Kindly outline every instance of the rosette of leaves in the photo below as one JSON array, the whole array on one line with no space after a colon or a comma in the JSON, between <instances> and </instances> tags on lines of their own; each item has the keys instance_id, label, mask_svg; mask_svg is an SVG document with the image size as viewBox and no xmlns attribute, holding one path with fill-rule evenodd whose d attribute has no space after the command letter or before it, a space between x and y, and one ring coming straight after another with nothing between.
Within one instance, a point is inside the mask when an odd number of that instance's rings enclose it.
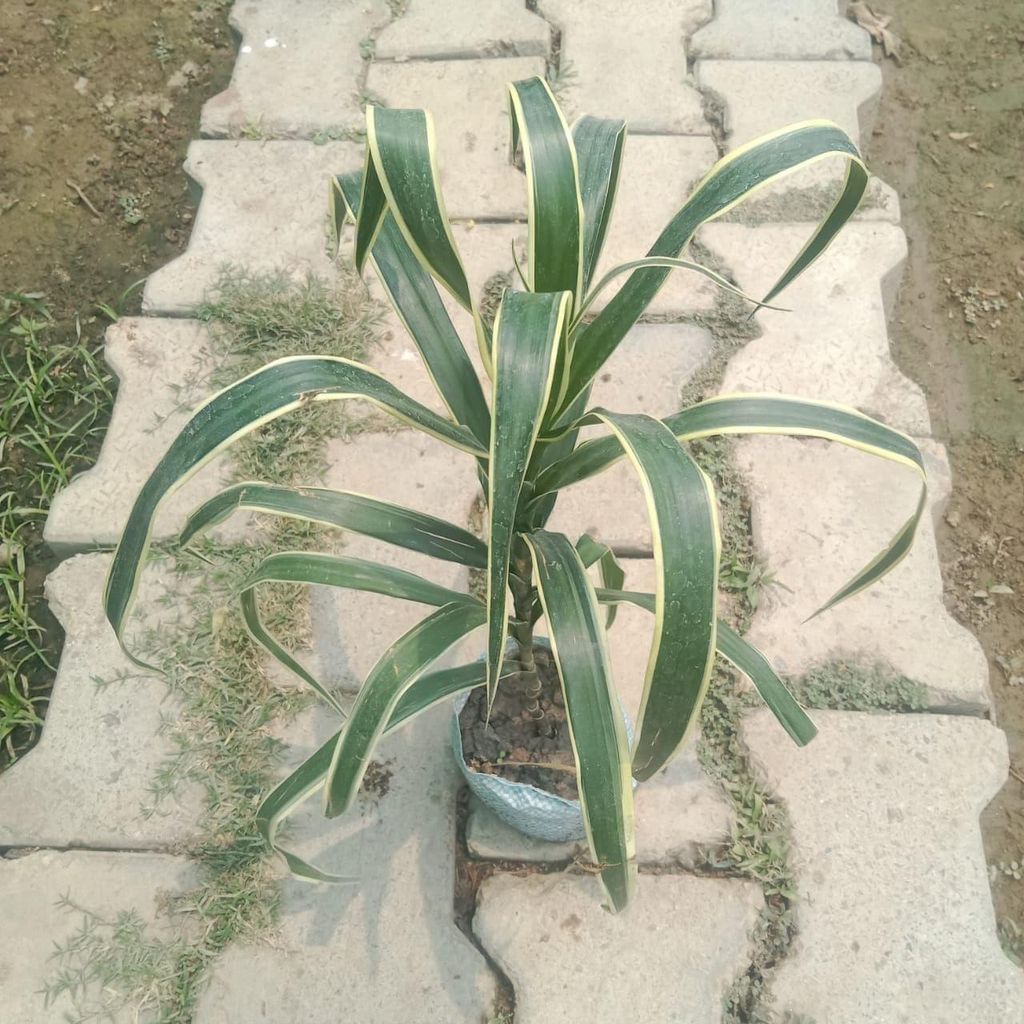
<instances>
[{"instance_id":1,"label":"rosette of leaves","mask_svg":"<svg viewBox=\"0 0 1024 1024\"><path fill-rule=\"evenodd\" d=\"M584 117L570 129L545 81L534 77L509 86L513 148L523 156L530 234L521 288L504 290L492 326L482 316L451 229L439 180L434 123L426 110L368 108L365 170L330 183L335 227L353 219L357 268L372 264L449 413L440 416L398 389L373 368L344 358L306 356L278 359L214 395L196 411L140 491L115 556L105 595L106 615L120 637L148 548L152 521L163 499L224 448L270 421L318 402L360 400L450 446L453 459L474 459L486 504L483 538L431 515L351 492L247 482L230 487L194 511L180 539L185 544L240 508L327 524L486 573L484 599L394 567L342 555L284 551L265 558L241 591L243 616L255 640L307 683L340 715L338 732L264 799L259 815L264 835L298 876L338 881L277 844L278 826L296 804L318 791L331 818L350 808L379 738L429 707L475 686L486 687L490 700L505 680L508 637L518 646L517 674L532 671L532 629L543 615L567 712L590 851L613 911L626 906L635 882L633 785L657 773L680 751L696 721L717 656L746 672L787 733L800 744L814 737L814 725L764 657L717 617L720 544L714 488L688 451L688 441L725 434L780 434L829 439L905 465L922 477L921 501L888 547L834 594L826 609L877 581L908 552L924 505L923 458L911 438L849 407L781 395L737 394L704 401L661 419L639 412L590 407L589 394L596 376L672 272L699 272L726 289L729 282L684 255L697 230L781 176L826 157L843 157L847 171L839 197L760 303L768 303L821 254L855 210L865 190L868 174L855 145L837 125L822 121L795 124L737 149L712 167L645 254L597 278L595 272L613 211L627 135L623 121ZM256 588L278 580L365 590L436 608L381 655L348 711L267 632L257 615ZM655 593L630 592L612 552L589 536L572 538L546 528L560 492L626 459L646 495L657 574ZM610 671L605 637L617 603L632 602L652 612L654 627L635 739L629 744ZM474 663L439 670L437 662L468 634L480 630L486 657ZM460 338L442 300L440 288L473 315L475 339ZM593 302L614 280L622 286L595 314ZM476 347L489 385L482 386L467 345ZM583 426L601 427L598 436L580 440Z\"/></svg>"}]
</instances>

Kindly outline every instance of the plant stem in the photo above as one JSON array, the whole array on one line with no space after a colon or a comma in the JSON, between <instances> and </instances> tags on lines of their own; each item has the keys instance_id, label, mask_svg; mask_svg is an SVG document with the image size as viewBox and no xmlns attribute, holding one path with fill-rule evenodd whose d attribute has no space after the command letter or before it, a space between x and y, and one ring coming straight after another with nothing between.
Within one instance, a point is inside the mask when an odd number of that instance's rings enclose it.
<instances>
[{"instance_id":1,"label":"plant stem","mask_svg":"<svg viewBox=\"0 0 1024 1024\"><path fill-rule=\"evenodd\" d=\"M533 615L534 589L532 585L532 565L527 551L520 540L514 554L509 579L509 583L513 598L513 621L509 632L516 640L523 684L522 692L526 709L536 720L544 716L539 703L541 684L533 651Z\"/></svg>"}]
</instances>

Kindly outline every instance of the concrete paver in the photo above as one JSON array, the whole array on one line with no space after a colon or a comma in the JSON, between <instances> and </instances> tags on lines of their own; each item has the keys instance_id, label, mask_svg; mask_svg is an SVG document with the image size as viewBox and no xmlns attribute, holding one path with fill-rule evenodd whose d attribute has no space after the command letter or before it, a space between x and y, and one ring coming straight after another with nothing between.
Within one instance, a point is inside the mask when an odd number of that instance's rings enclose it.
<instances>
[{"instance_id":1,"label":"concrete paver","mask_svg":"<svg viewBox=\"0 0 1024 1024\"><path fill-rule=\"evenodd\" d=\"M143 296L143 312L150 315L187 316L213 291L224 271L234 266L252 273L277 271L297 281L312 275L331 281L334 277L333 264L327 254L330 179L334 174L361 169L363 162L362 148L352 143L333 142L318 146L310 142L276 141L224 141L200 140L190 144L184 171L203 190L187 251L148 277Z\"/></svg>"},{"instance_id":2,"label":"concrete paver","mask_svg":"<svg viewBox=\"0 0 1024 1024\"><path fill-rule=\"evenodd\" d=\"M691 55L697 58L796 60L849 59L870 60L872 55L871 40L867 33L840 13L838 0L774 0L770 5L757 0L716 0L714 19L697 30L691 38L689 48Z\"/></svg>"},{"instance_id":3,"label":"concrete paver","mask_svg":"<svg viewBox=\"0 0 1024 1024\"><path fill-rule=\"evenodd\" d=\"M870 135L882 83L880 68L870 61L802 60L782 61L752 60L699 60L694 71L699 85L721 100L728 150L735 149L759 136L797 122L823 119L837 123L857 144ZM737 216L761 215L776 219L810 219L810 211L825 213L831 205L829 197L842 180L847 162L836 156L801 169L772 184L737 210ZM898 203L889 188L874 180L869 186L864 216L892 220L898 219Z\"/></svg>"},{"instance_id":4,"label":"concrete paver","mask_svg":"<svg viewBox=\"0 0 1024 1024\"><path fill-rule=\"evenodd\" d=\"M307 138L327 129L357 129L363 126L359 81L364 65L361 50L375 29L388 21L388 6L385 0L242 0L231 7L230 22L241 42L229 87L206 102L202 112L200 130L204 136L221 137L235 135L245 130L280 137Z\"/></svg>"},{"instance_id":5,"label":"concrete paver","mask_svg":"<svg viewBox=\"0 0 1024 1024\"><path fill-rule=\"evenodd\" d=\"M358 884L336 888L284 880L279 930L273 945L231 947L219 961L196 1013L195 1024L247 1024L259 1020L335 1024L339 1011L366 1024L435 1024L488 1020L495 996L495 981L482 956L458 930L453 917L455 803L457 774L448 737L450 706L446 704L429 711L383 742L374 757L391 776L374 795L360 797L359 805L340 819L324 820L316 797L296 816L292 846L298 854L333 871L356 878ZM304 729L289 727L290 759L313 750L337 723L311 714Z\"/></svg>"},{"instance_id":6,"label":"concrete paver","mask_svg":"<svg viewBox=\"0 0 1024 1024\"><path fill-rule=\"evenodd\" d=\"M518 1024L545 1024L553 1020L584 1020L595 1024L630 1019L697 1024L713 1024L721 1019L723 993L749 960L748 936L763 901L759 889L749 882L666 875L641 875L634 904L614 918L602 909L598 883L592 877L557 875L495 875L483 884L473 928L483 945L508 975L516 991L516 1017Z\"/></svg>"},{"instance_id":7,"label":"concrete paver","mask_svg":"<svg viewBox=\"0 0 1024 1024\"><path fill-rule=\"evenodd\" d=\"M731 359L721 387L722 392L775 392L851 405L917 437L931 433L927 404L921 389L899 371L890 352L887 324L906 256L906 239L901 229L893 225L856 223L847 226L824 254L774 301L788 311L762 309L754 316L762 332ZM739 286L750 295L764 295L787 264L813 233L813 223L748 226L712 223L700 235L731 269Z\"/></svg>"},{"instance_id":8,"label":"concrete paver","mask_svg":"<svg viewBox=\"0 0 1024 1024\"><path fill-rule=\"evenodd\" d=\"M839 712L816 712L819 735L807 748L797 748L778 731L768 712L757 712L745 723L744 736L759 770L787 806L792 823L799 888L796 943L778 969L772 987L778 1013L835 1024L956 1024L968 1020L986 1024L1010 1024L1024 1018L1024 975L1002 954L997 937L978 816L1008 776L1005 736L987 721L944 715L869 715Z\"/></svg>"},{"instance_id":9,"label":"concrete paver","mask_svg":"<svg viewBox=\"0 0 1024 1024\"><path fill-rule=\"evenodd\" d=\"M158 854L44 850L10 859L0 858L0 902L3 906L7 940L0 945L0 977L3 981L3 1018L6 1024L38 1024L60 1020L79 1020L82 1009L111 1008L99 1018L114 1024L149 1024L157 1019L154 1011L138 1015L132 1006L119 1007L123 995L112 981L103 989L95 978L73 996L66 993L47 1003L43 989L53 981L60 965L54 958L55 944L67 941L83 925L83 914L60 905L65 898L109 923L121 913L133 909L146 925L146 934L155 938L168 934L168 921L158 908L163 895L180 893L197 883L194 869L186 859Z\"/></svg>"},{"instance_id":10,"label":"concrete paver","mask_svg":"<svg viewBox=\"0 0 1024 1024\"><path fill-rule=\"evenodd\" d=\"M510 4L500 0L409 0L402 15L390 23L377 34L374 52L376 59L407 60L417 58L445 59L478 57L525 56L547 56L550 46L550 27L543 19L522 5Z\"/></svg>"},{"instance_id":11,"label":"concrete paver","mask_svg":"<svg viewBox=\"0 0 1024 1024\"><path fill-rule=\"evenodd\" d=\"M625 119L636 131L707 136L711 130L703 115L701 96L687 74L686 39L693 30L711 16L711 0L650 0L642 5L625 6L610 0L591 0L585 5L572 0L541 0L540 11L561 31L561 67L569 71L564 77L563 102L573 118L584 114Z\"/></svg>"},{"instance_id":12,"label":"concrete paver","mask_svg":"<svg viewBox=\"0 0 1024 1024\"><path fill-rule=\"evenodd\" d=\"M927 686L933 707L968 713L986 712L990 704L987 661L978 641L952 618L944 605L933 518L947 498L949 472L942 446L922 441L932 482L930 511L923 516L911 553L882 580L828 612L805 622L835 591L888 545L917 504L920 482L910 469L835 444L778 437L744 439L736 447L738 464L750 487L755 548L781 585L765 589L749 635L781 671L796 675L836 659L883 665Z\"/></svg>"},{"instance_id":13,"label":"concrete paver","mask_svg":"<svg viewBox=\"0 0 1024 1024\"><path fill-rule=\"evenodd\" d=\"M136 850L167 848L194 836L202 800L197 788L186 784L176 796L163 799L152 816L143 812L155 803L151 788L158 770L177 748L161 731L162 720L176 716L177 706L160 677L144 674L125 657L102 613L102 591L112 556L91 553L64 561L46 580L46 598L67 634L40 743L0 775L0 846L65 848L70 846ZM173 577L158 570L146 573L137 606L143 612L131 634L152 628L188 630L174 604L163 608L156 599L171 590Z\"/></svg>"},{"instance_id":14,"label":"concrete paver","mask_svg":"<svg viewBox=\"0 0 1024 1024\"><path fill-rule=\"evenodd\" d=\"M197 405L211 393L210 375L216 365L207 327L198 320L126 316L107 328L104 359L118 377L118 391L111 419L98 460L91 469L76 476L53 500L44 531L45 540L57 551L68 552L117 543L139 491ZM153 534L155 541L176 537L191 510L231 481L230 455L213 460L182 488L170 496L156 518ZM243 536L248 518L240 515L214 531L223 542Z\"/></svg>"}]
</instances>

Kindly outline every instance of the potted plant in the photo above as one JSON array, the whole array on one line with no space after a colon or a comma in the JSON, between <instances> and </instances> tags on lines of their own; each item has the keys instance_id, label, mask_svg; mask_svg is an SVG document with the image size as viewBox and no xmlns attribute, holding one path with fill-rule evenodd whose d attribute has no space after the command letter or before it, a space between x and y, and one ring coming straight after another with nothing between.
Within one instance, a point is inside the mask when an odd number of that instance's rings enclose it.
<instances>
[{"instance_id":1,"label":"potted plant","mask_svg":"<svg viewBox=\"0 0 1024 1024\"><path fill-rule=\"evenodd\" d=\"M692 271L732 287L709 269L680 257L700 225L721 215L773 179L826 156L845 157L848 172L839 199L762 302L769 302L823 251L856 208L868 180L853 142L834 124L814 121L791 126L738 149L714 165L645 255L595 280L595 271L612 213L626 132L624 122L584 117L570 130L545 81L535 77L509 86L513 146L523 154L529 202L529 243L521 290L505 290L491 327L470 290L441 197L431 117L426 111L368 107L365 170L332 182L334 225L355 219L355 265L373 264L450 413L441 417L404 394L373 369L347 359L303 356L277 360L216 394L198 409L140 491L114 558L105 594L106 615L120 638L148 547L152 520L163 498L218 452L270 420L315 402L358 398L452 446L452 458L475 459L486 503L483 537L424 513L348 492L244 483L228 488L193 513L180 539L183 544L242 507L325 523L485 572L486 597L455 591L398 568L343 556L288 551L266 557L241 592L242 613L255 640L304 680L344 719L337 733L263 800L259 815L264 835L298 876L329 881L332 877L277 845L278 825L294 806L318 789L330 818L351 806L378 738L435 703L471 692L478 722L510 712L533 719L555 708L575 766L579 815L612 910L626 906L635 880L633 785L651 777L678 753L698 715L715 658L721 655L745 673L795 742L807 743L815 728L765 659L716 616L719 543L714 488L687 451L687 441L720 434L781 433L834 440L925 472L920 452L910 438L850 408L780 395L731 395L705 401L660 420L639 412L588 408L590 384L673 270ZM258 618L254 589L276 579L362 589L437 608L383 653L348 711L269 634ZM654 540L657 588L653 594L629 591L611 551L588 536L572 538L545 529L560 491L624 458L643 484ZM634 602L654 614L654 633L642 702L632 742L611 678L605 637L617 603ZM923 508L923 500L887 549L833 596L828 608L880 578L909 550ZM439 296L438 283L474 316L476 344L491 384L488 397ZM480 660L438 670L439 659L477 629L487 636ZM592 301L611 281L624 278L621 290L594 316ZM543 616L549 641L538 646L533 630ZM581 442L579 430L595 424L604 434Z\"/></svg>"}]
</instances>

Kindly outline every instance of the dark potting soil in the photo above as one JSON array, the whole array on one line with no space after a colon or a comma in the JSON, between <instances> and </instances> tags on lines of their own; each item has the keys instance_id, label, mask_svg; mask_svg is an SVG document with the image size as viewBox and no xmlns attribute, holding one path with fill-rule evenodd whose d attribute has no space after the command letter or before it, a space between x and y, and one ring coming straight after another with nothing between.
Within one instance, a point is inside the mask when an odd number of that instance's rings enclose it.
<instances>
[{"instance_id":1,"label":"dark potting soil","mask_svg":"<svg viewBox=\"0 0 1024 1024\"><path fill-rule=\"evenodd\" d=\"M465 762L472 770L498 776L509 781L529 784L567 799L578 799L574 759L560 684L549 651L535 647L534 654L541 683L541 692L538 702L543 715L535 719L527 709L520 680L514 677L504 681L499 687L488 723L486 690L482 687L473 690L460 714L460 722Z\"/></svg>"}]
</instances>

